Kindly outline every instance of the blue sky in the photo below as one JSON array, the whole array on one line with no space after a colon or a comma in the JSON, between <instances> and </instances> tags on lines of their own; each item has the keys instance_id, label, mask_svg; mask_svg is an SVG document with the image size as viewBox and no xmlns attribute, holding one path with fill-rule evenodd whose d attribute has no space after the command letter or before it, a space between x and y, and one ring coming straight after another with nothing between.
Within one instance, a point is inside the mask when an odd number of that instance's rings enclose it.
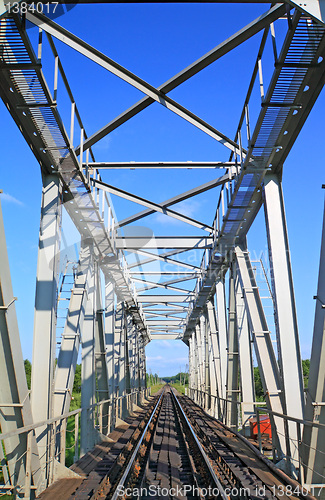
<instances>
[{"instance_id":1,"label":"blue sky","mask_svg":"<svg viewBox=\"0 0 325 500\"><path fill-rule=\"evenodd\" d=\"M158 4L113 5L79 5L58 19L59 23L153 85L158 86L266 10L266 5ZM322 152L325 96L323 91L285 164L283 183L303 359L310 356L310 352L317 281L324 196L321 186L324 181ZM6 193L1 196L14 292L18 297L17 310L24 357L31 359L35 284L41 192L40 170L37 163L2 102L0 106L1 154L2 174L0 188ZM154 104L113 133L94 148L97 161L203 160L207 161L228 160L229 154L225 148L158 104ZM170 96L233 139L260 39L258 35L172 92ZM142 97L141 93L60 43L56 44L87 130L90 135ZM158 202L217 177L223 171L209 170L174 171L106 171L101 175L106 182ZM174 374L187 363L187 347L180 341L154 341L147 348L147 367L162 376ZM183 212L211 224L219 191L212 190L179 207ZM140 224L154 230L156 235L172 234L176 235L201 234L199 230L156 214L142 220ZM267 251L262 210L247 237L253 257ZM112 197L117 215L121 219L142 209L135 204ZM67 102L59 86L58 107L65 123L69 122ZM45 61L43 68L51 87L53 80L53 66ZM257 114L259 102L255 88L255 103L252 107L252 119ZM272 66L265 63L265 79L269 77ZM276 28L281 37L283 21ZM30 36L35 39L35 30L29 29ZM269 55L272 48L268 45L266 50Z\"/></svg>"}]
</instances>

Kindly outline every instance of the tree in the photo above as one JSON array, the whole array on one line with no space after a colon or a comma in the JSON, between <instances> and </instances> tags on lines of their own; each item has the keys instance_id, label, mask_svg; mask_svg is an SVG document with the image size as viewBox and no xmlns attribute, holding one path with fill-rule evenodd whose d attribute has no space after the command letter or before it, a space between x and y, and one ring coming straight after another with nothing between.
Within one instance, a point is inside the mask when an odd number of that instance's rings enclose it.
<instances>
[{"instance_id":1,"label":"tree","mask_svg":"<svg viewBox=\"0 0 325 500\"><path fill-rule=\"evenodd\" d=\"M81 393L81 364L77 364L76 367L74 382L73 388L73 392Z\"/></svg>"},{"instance_id":2,"label":"tree","mask_svg":"<svg viewBox=\"0 0 325 500\"><path fill-rule=\"evenodd\" d=\"M24 362L25 372L26 376L27 384L29 391L31 388L31 371L32 367L31 362L27 359L25 359Z\"/></svg>"},{"instance_id":3,"label":"tree","mask_svg":"<svg viewBox=\"0 0 325 500\"><path fill-rule=\"evenodd\" d=\"M304 381L304 387L306 388L308 385L309 376L310 366L310 360L308 359L304 360L302 360L302 365Z\"/></svg>"},{"instance_id":4,"label":"tree","mask_svg":"<svg viewBox=\"0 0 325 500\"><path fill-rule=\"evenodd\" d=\"M254 376L255 388L256 400L259 401L264 401L264 391L262 383L260 374L259 369L258 367L254 367Z\"/></svg>"}]
</instances>

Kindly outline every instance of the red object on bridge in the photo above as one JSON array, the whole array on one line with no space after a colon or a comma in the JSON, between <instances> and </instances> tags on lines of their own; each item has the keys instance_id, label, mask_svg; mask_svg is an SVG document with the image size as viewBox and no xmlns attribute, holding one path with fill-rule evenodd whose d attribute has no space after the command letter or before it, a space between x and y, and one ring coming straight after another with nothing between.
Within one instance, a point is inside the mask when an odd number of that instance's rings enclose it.
<instances>
[{"instance_id":1,"label":"red object on bridge","mask_svg":"<svg viewBox=\"0 0 325 500\"><path fill-rule=\"evenodd\" d=\"M271 425L270 419L268 415L260 415L259 420L260 418L260 428L261 436L268 437L270 439L272 438L272 434ZM258 437L258 426L256 417L252 417L254 418L249 419L250 425L250 430L251 438L253 439L257 439Z\"/></svg>"}]
</instances>

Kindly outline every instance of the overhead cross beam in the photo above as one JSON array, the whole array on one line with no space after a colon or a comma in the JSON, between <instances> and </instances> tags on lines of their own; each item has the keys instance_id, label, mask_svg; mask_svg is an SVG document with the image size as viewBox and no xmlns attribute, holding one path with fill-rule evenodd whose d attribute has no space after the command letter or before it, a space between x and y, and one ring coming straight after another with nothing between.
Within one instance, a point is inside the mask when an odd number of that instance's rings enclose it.
<instances>
[{"instance_id":1,"label":"overhead cross beam","mask_svg":"<svg viewBox=\"0 0 325 500\"><path fill-rule=\"evenodd\" d=\"M253 21L190 65L159 87L155 89L159 96L164 95L171 91L214 62L253 36L273 22L285 13L285 5L276 5L267 12ZM84 141L83 149L87 150L101 139L121 125L156 101L153 97L146 96L90 137ZM66 44L69 39L69 35L73 36L77 43L82 42L81 49L84 43L88 50L93 48L65 30L45 16L37 14L32 17L29 12L27 16L29 20L54 36L58 35L61 40ZM80 152L80 146L75 151L78 156ZM96 51L100 57L104 55ZM64 38L68 35L68 40ZM50 25L52 30L50 33Z\"/></svg>"},{"instance_id":2,"label":"overhead cross beam","mask_svg":"<svg viewBox=\"0 0 325 500\"><path fill-rule=\"evenodd\" d=\"M145 94L154 101L159 103L201 130L225 146L232 151L239 153L240 149L239 145L222 133L187 109L172 99L165 95L163 91L154 87L87 43L42 14L39 14L27 12L27 19L34 24L43 30L56 38L115 75ZM87 147L84 144L84 151Z\"/></svg>"},{"instance_id":3,"label":"overhead cross beam","mask_svg":"<svg viewBox=\"0 0 325 500\"><path fill-rule=\"evenodd\" d=\"M201 194L209 190L218 186L223 185L227 182L233 179L233 175L229 171L228 173L218 178L203 184L192 189L175 196L159 204L162 209L175 204L179 203L197 195ZM122 220L119 222L119 226L122 227L132 223L154 213L154 210L147 209Z\"/></svg>"},{"instance_id":4,"label":"overhead cross beam","mask_svg":"<svg viewBox=\"0 0 325 500\"><path fill-rule=\"evenodd\" d=\"M134 264L129 266L129 268L133 267L137 267L141 265L143 265L147 263L150 263L155 260L159 260L164 262L167 263L172 264L178 267L178 266L188 268L192 270L199 270L200 268L192 264L189 264L181 261L177 261L166 256L166 254L161 255L148 252L142 249L136 249L138 250L133 250L133 253L135 253L151 257L145 261L141 263ZM175 251L177 252L169 252L169 255L177 254L179 252Z\"/></svg>"},{"instance_id":5,"label":"overhead cross beam","mask_svg":"<svg viewBox=\"0 0 325 500\"><path fill-rule=\"evenodd\" d=\"M154 236L150 239L146 236L140 236L134 237L132 236L116 237L116 248L131 251L134 249L142 248L149 249L161 249L170 248L190 250L195 249L202 249L211 248L213 243L213 237L178 236L170 237L158 236Z\"/></svg>"},{"instance_id":6,"label":"overhead cross beam","mask_svg":"<svg viewBox=\"0 0 325 500\"><path fill-rule=\"evenodd\" d=\"M164 207L163 208L158 204L145 199L134 194L128 192L116 187L95 179L90 179L93 185L118 196L130 201L140 204L149 208L155 211L171 217L191 225L200 229L202 229L210 233L214 230L212 227L205 224L182 214Z\"/></svg>"},{"instance_id":7,"label":"overhead cross beam","mask_svg":"<svg viewBox=\"0 0 325 500\"><path fill-rule=\"evenodd\" d=\"M235 162L225 162L219 161L215 162L209 161L203 161L199 162L193 161L183 161L165 162L161 161L145 162L131 161L129 162L92 162L84 163L82 167L86 168L106 170L115 169L132 169L130 170L139 169L191 169L202 168L206 169L229 168L237 165Z\"/></svg>"}]
</instances>

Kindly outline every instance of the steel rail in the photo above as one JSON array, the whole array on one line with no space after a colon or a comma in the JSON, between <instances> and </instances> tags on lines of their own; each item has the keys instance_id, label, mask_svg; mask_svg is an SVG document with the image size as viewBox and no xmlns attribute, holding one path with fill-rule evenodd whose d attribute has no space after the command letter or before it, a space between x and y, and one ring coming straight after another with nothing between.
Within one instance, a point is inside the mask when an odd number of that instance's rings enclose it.
<instances>
[{"instance_id":1,"label":"steel rail","mask_svg":"<svg viewBox=\"0 0 325 500\"><path fill-rule=\"evenodd\" d=\"M143 431L142 435L137 444L134 450L122 477L116 486L111 500L117 500L120 496L118 492L119 491L119 487L123 487L126 480L128 476L137 454L144 438L151 422L156 412L162 398L166 390L164 389L156 405L153 410L151 415Z\"/></svg>"},{"instance_id":2,"label":"steel rail","mask_svg":"<svg viewBox=\"0 0 325 500\"><path fill-rule=\"evenodd\" d=\"M202 446L196 434L180 403L172 390L171 389L172 396L176 402L185 420L186 424L192 435L192 436L196 443L198 447L206 465L212 478L216 485L221 497L225 500L229 500L229 496L226 493L221 483L215 473L209 459Z\"/></svg>"}]
</instances>

